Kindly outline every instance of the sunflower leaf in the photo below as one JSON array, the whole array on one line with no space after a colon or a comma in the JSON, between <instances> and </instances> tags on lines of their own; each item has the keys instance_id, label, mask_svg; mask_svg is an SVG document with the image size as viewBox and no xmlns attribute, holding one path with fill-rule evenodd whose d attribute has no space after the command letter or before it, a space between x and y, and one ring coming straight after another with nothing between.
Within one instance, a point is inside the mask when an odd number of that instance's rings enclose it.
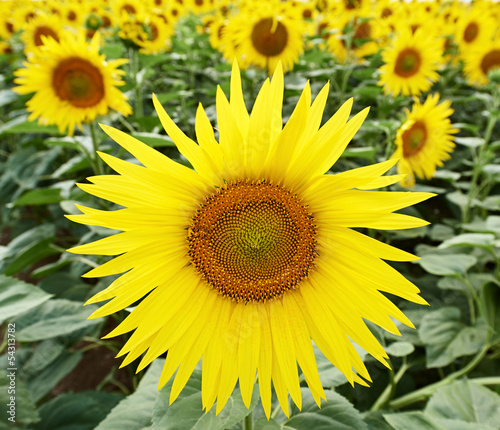
<instances>
[{"instance_id":1,"label":"sunflower leaf","mask_svg":"<svg viewBox=\"0 0 500 430\"><path fill-rule=\"evenodd\" d=\"M308 389L302 389L303 403L302 410L296 413L282 425L282 428L289 430L328 430L332 429L345 430L353 429L364 430L368 428L360 414L347 399L335 392L331 391L325 391L327 401L322 403L321 409L317 406L309 392Z\"/></svg>"},{"instance_id":2,"label":"sunflower leaf","mask_svg":"<svg viewBox=\"0 0 500 430\"><path fill-rule=\"evenodd\" d=\"M473 429L490 429L497 428L500 421L500 395L489 389L465 379L438 389L429 401L425 409L425 413L433 417L445 420L461 420L474 425Z\"/></svg>"},{"instance_id":3,"label":"sunflower leaf","mask_svg":"<svg viewBox=\"0 0 500 430\"><path fill-rule=\"evenodd\" d=\"M142 379L136 391L124 399L113 408L103 421L102 420L94 430L121 430L125 428L128 430L141 430L151 425L151 419L156 400L159 393L157 386L165 359L157 359L151 365Z\"/></svg>"},{"instance_id":4,"label":"sunflower leaf","mask_svg":"<svg viewBox=\"0 0 500 430\"><path fill-rule=\"evenodd\" d=\"M457 358L462 356L474 354L479 351L486 341L487 328L483 321L479 319L474 327L466 326L461 320L461 314L459 309L455 307L444 307L435 311L428 313L422 320L419 330L419 335L426 346L427 368L443 367L451 363Z\"/></svg>"},{"instance_id":5,"label":"sunflower leaf","mask_svg":"<svg viewBox=\"0 0 500 430\"><path fill-rule=\"evenodd\" d=\"M6 320L21 313L39 305L50 299L51 296L38 287L7 276L0 275L0 321Z\"/></svg>"}]
</instances>

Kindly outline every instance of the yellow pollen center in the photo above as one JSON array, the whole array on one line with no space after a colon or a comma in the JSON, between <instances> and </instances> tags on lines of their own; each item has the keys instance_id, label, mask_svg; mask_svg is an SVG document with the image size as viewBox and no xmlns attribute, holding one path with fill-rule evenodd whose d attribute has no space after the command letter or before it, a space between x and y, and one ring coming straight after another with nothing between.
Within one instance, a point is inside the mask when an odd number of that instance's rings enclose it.
<instances>
[{"instance_id":1,"label":"yellow pollen center","mask_svg":"<svg viewBox=\"0 0 500 430\"><path fill-rule=\"evenodd\" d=\"M297 197L281 186L273 185L266 181L252 182L239 181L225 185L207 198L194 215L188 233L189 255L193 264L208 284L222 295L243 303L253 301L264 302L270 299L281 297L286 291L297 288L300 282L309 275L316 253L316 231L313 218Z\"/></svg>"}]
</instances>

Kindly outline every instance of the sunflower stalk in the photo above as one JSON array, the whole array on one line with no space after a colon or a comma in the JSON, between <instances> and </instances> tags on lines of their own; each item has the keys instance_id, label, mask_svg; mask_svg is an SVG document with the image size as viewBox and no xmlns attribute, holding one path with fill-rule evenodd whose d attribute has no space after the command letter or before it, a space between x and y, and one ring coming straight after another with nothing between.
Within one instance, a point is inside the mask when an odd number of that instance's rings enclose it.
<instances>
[{"instance_id":1,"label":"sunflower stalk","mask_svg":"<svg viewBox=\"0 0 500 430\"><path fill-rule=\"evenodd\" d=\"M102 163L101 165L101 160L97 153L99 150L99 143L94 122L90 122L89 125L89 129L90 131L93 148L93 155L91 160L93 165L94 171L97 175L101 175L103 172Z\"/></svg>"},{"instance_id":2,"label":"sunflower stalk","mask_svg":"<svg viewBox=\"0 0 500 430\"><path fill-rule=\"evenodd\" d=\"M399 409L404 408L418 402L423 401L430 397L439 389L450 384L456 380L468 374L483 360L491 346L490 339L491 341L491 330L489 330L486 342L481 349L469 363L461 369L449 375L444 379L417 390L392 401L388 404L391 409Z\"/></svg>"},{"instance_id":3,"label":"sunflower stalk","mask_svg":"<svg viewBox=\"0 0 500 430\"><path fill-rule=\"evenodd\" d=\"M370 411L377 411L384 408L387 404L393 397L395 393L397 385L406 372L411 366L406 361L406 357L403 357L403 362L396 375L392 369L390 372L390 380L387 386L375 402L370 409Z\"/></svg>"},{"instance_id":4,"label":"sunflower stalk","mask_svg":"<svg viewBox=\"0 0 500 430\"><path fill-rule=\"evenodd\" d=\"M479 148L477 156L474 163L471 182L471 186L467 197L467 201L463 216L463 223L469 223L471 216L471 207L474 200L479 194L481 189L483 188L483 184L478 183L481 174L483 170L484 165L489 158L487 152L489 143L491 139L494 128L499 118L497 111L500 106L500 91L496 84L493 90L492 103L489 109L490 114L484 135L484 141ZM489 192L489 187L486 188Z\"/></svg>"},{"instance_id":5,"label":"sunflower stalk","mask_svg":"<svg viewBox=\"0 0 500 430\"><path fill-rule=\"evenodd\" d=\"M243 430L252 430L254 429L253 420L253 411L246 416L243 422Z\"/></svg>"},{"instance_id":6,"label":"sunflower stalk","mask_svg":"<svg viewBox=\"0 0 500 430\"><path fill-rule=\"evenodd\" d=\"M133 77L134 81L135 108L135 117L140 118L144 116L143 105L142 83L142 79L140 76L140 68L139 53L137 49L130 48L130 56L131 73Z\"/></svg>"}]
</instances>

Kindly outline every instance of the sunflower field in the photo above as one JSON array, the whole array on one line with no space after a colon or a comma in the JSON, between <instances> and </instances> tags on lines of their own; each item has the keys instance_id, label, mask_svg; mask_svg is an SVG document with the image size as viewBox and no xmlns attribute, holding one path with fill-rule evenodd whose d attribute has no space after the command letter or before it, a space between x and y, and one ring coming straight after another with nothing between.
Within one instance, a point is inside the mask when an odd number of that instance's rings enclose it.
<instances>
[{"instance_id":1,"label":"sunflower field","mask_svg":"<svg viewBox=\"0 0 500 430\"><path fill-rule=\"evenodd\" d=\"M492 430L500 428L500 2L495 0L458 1L336 0L0 0L0 429L67 430L139 430L143 429L252 430Z\"/></svg>"}]
</instances>

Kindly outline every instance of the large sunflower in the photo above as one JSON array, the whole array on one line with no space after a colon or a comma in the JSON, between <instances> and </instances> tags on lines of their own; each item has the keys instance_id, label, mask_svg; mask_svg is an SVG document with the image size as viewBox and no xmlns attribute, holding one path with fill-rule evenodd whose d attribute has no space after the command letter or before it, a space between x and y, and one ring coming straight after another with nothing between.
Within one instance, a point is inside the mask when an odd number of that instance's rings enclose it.
<instances>
[{"instance_id":1,"label":"large sunflower","mask_svg":"<svg viewBox=\"0 0 500 430\"><path fill-rule=\"evenodd\" d=\"M235 56L243 67L253 65L268 69L269 73L273 71L280 60L285 71L291 70L304 50L303 34L305 29L304 21L300 18L293 18L293 14L280 11L276 3L252 2L247 7L242 9L239 13L231 18L225 30L224 56L231 62ZM285 2L281 7L287 7Z\"/></svg>"},{"instance_id":2,"label":"large sunflower","mask_svg":"<svg viewBox=\"0 0 500 430\"><path fill-rule=\"evenodd\" d=\"M36 93L27 103L27 110L31 113L29 120L39 119L40 124L56 124L61 132L67 131L71 136L75 126L81 127L82 123L92 121L99 115L106 115L111 108L125 115L131 114L131 108L126 102L126 96L115 86L124 85L120 78L125 72L117 68L128 61L124 59L106 61L104 55L99 55L99 36L97 32L91 42L87 44L83 35L66 37L59 43L51 38L44 38L44 43L28 61L24 63L25 67L14 72L17 77L14 81L18 86L13 90L20 94Z\"/></svg>"},{"instance_id":3,"label":"large sunflower","mask_svg":"<svg viewBox=\"0 0 500 430\"><path fill-rule=\"evenodd\" d=\"M399 332L391 318L413 325L385 296L385 292L425 305L417 288L382 260L409 261L416 257L359 233L351 228L404 229L426 225L424 220L392 212L427 199L432 194L366 191L397 182L401 176L381 177L396 162L392 160L334 175L324 175L344 150L368 114L367 108L348 121L353 101L348 100L330 120L319 129L329 87L324 87L311 105L311 88L306 86L290 119L282 128L283 74L280 63L271 81L265 80L249 116L245 106L237 63L233 65L230 102L219 87L216 96L219 142L201 104L197 112L195 127L198 144L186 137L170 118L154 96L153 101L164 128L194 169L187 168L122 132L104 125L103 130L144 165L125 162L102 152L102 159L120 175L90 177L91 184L79 184L82 190L125 207L110 212L78 206L84 214L69 216L72 221L120 230L122 233L71 249L73 253L120 255L83 276L96 277L124 273L107 288L90 299L88 303L110 300L90 316L94 319L112 314L147 296L107 338L134 331L118 356L126 355L123 366L143 355L138 371L169 350L159 384L161 388L177 371L169 399L174 402L202 356L202 402L208 411L217 399L217 413L224 407L238 380L245 405L250 405L256 372L264 411L269 418L271 403L271 379L284 412L288 415L288 392L300 409L301 395L297 366L298 362L316 402L325 397L313 353L311 339L350 382L364 384L371 378L351 342L355 342L386 366L386 353L362 320L370 320L394 334Z\"/></svg>"},{"instance_id":4,"label":"large sunflower","mask_svg":"<svg viewBox=\"0 0 500 430\"><path fill-rule=\"evenodd\" d=\"M422 28L416 30L413 34L410 28L404 28L397 36L393 44L385 49L381 55L385 64L380 68L380 80L378 84L383 86L384 93L396 95L400 93L404 95L420 95L421 92L429 90L433 82L437 80L439 76L437 70L441 60L443 50L442 45L437 38L430 34Z\"/></svg>"},{"instance_id":5,"label":"large sunflower","mask_svg":"<svg viewBox=\"0 0 500 430\"><path fill-rule=\"evenodd\" d=\"M452 113L451 102L446 100L439 104L439 93L428 96L423 104L417 101L412 107L412 111L406 111L406 120L397 132L396 141L397 148L392 157L398 159L398 173L405 175L401 182L404 187L412 187L415 182L415 175L422 179L429 179L433 177L437 166L443 167L443 161L450 159L450 154L455 147L453 134L457 133L458 129L454 129L449 118Z\"/></svg>"}]
</instances>

